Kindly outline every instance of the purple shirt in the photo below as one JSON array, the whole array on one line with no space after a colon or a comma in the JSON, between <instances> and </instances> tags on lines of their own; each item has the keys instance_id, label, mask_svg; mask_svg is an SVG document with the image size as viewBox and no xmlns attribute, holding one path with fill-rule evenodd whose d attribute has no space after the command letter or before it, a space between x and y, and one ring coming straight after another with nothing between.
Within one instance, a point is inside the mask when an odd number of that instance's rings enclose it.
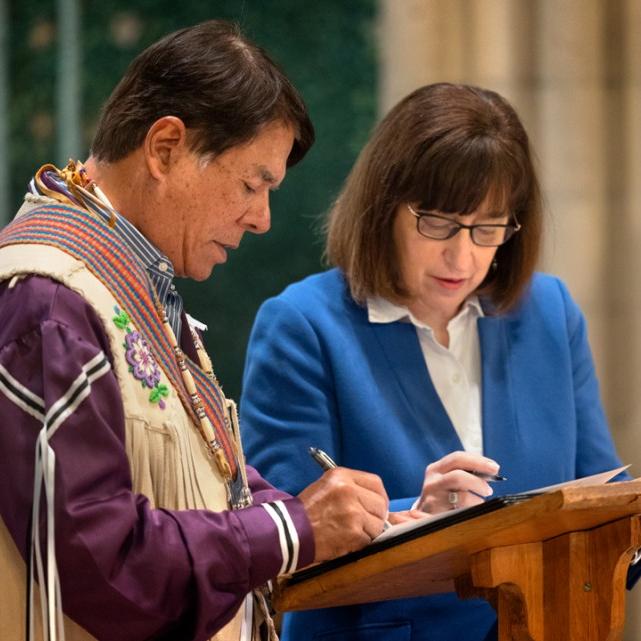
<instances>
[{"instance_id":1,"label":"purple shirt","mask_svg":"<svg viewBox=\"0 0 641 641\"><path fill-rule=\"evenodd\" d=\"M144 496L133 493L129 465L125 449L125 426L120 392L113 369L92 383L91 392L55 433L49 442L56 453L56 548L64 611L101 641L158 638L206 640L232 618L247 592L277 575L283 561L277 526L260 502L282 500L296 528L300 543L298 567L311 563L314 555L313 534L301 501L270 486L254 469L248 466L248 478L256 505L239 511L176 510L152 509ZM0 284L0 514L24 557L28 553L29 521L32 501L35 439L43 424L11 398L11 381L44 400L45 412L66 391L81 371L81 367L102 350L112 362L109 339L94 311L79 295L50 279L32 276L18 281L10 290L7 281Z\"/></svg>"}]
</instances>

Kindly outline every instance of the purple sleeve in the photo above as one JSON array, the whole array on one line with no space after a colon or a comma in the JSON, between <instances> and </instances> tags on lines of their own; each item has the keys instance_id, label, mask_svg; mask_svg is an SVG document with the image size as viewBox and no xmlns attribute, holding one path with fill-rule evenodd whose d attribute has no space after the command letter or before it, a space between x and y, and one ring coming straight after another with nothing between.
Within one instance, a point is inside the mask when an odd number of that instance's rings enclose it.
<instances>
[{"instance_id":1,"label":"purple sleeve","mask_svg":"<svg viewBox=\"0 0 641 641\"><path fill-rule=\"evenodd\" d=\"M259 505L235 512L153 510L144 496L133 494L125 444L124 421L118 385L112 370L107 367L104 374L91 382L89 394L72 410L49 441L56 454L56 547L64 611L96 637L106 641L161 637L207 639L233 616L247 592L279 573L283 560L278 528L268 510ZM0 415L3 419L0 431L0 513L24 557L32 498L35 439L43 424L28 407L29 400L42 399L45 413L68 392L86 364L94 361L102 351L110 362L109 342L93 310L76 294L46 278L31 277L18 282L12 290L0 285ZM311 529L299 500L275 490L250 469L251 483L262 502L281 501L295 525L300 541L298 566L311 562L314 553Z\"/></svg>"}]
</instances>

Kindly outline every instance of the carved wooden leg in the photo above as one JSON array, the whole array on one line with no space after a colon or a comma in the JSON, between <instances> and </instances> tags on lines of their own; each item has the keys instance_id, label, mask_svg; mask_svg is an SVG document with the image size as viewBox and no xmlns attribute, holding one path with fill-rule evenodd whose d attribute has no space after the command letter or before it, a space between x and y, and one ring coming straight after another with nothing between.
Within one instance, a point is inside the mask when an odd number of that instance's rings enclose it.
<instances>
[{"instance_id":1,"label":"carved wooden leg","mask_svg":"<svg viewBox=\"0 0 641 641\"><path fill-rule=\"evenodd\" d=\"M560 638L595 641L616 641L622 638L624 624L625 582L628 566L634 551L639 545L639 518L620 520L589 531L573 533L545 542L544 547L545 580L544 585L545 625L546 639Z\"/></svg>"},{"instance_id":2,"label":"carved wooden leg","mask_svg":"<svg viewBox=\"0 0 641 641\"><path fill-rule=\"evenodd\" d=\"M471 590L466 590L461 582L457 583L457 590L461 596L480 596L490 601L497 611L499 622L499 641L541 641L543 637L543 554L541 542L490 549L474 555L471 560L470 576Z\"/></svg>"},{"instance_id":3,"label":"carved wooden leg","mask_svg":"<svg viewBox=\"0 0 641 641\"><path fill-rule=\"evenodd\" d=\"M624 619L625 577L634 550L641 545L641 530L638 517L613 522L592 530L567 534L542 542L502 547L480 552L471 558L470 575L457 581L457 591L462 597L479 596L488 599L497 610L499 621L499 641L619 641L622 634Z\"/></svg>"}]
</instances>

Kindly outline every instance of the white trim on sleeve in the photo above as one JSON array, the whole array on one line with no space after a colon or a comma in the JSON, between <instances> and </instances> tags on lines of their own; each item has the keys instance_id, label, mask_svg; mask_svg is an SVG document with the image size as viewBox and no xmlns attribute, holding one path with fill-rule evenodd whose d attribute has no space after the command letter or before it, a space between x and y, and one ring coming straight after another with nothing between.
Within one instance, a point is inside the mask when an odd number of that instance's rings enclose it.
<instances>
[{"instance_id":1,"label":"white trim on sleeve","mask_svg":"<svg viewBox=\"0 0 641 641\"><path fill-rule=\"evenodd\" d=\"M298 564L300 543L297 531L292 519L283 501L278 500L271 502L262 504L262 506L276 524L283 561L278 574L286 574L296 570Z\"/></svg>"}]
</instances>

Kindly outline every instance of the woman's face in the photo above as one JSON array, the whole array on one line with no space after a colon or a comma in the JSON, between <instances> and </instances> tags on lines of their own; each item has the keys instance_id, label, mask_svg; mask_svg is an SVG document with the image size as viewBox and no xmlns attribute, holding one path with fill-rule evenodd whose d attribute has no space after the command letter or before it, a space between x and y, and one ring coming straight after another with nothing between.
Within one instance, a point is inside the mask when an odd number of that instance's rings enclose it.
<instances>
[{"instance_id":1,"label":"woman's face","mask_svg":"<svg viewBox=\"0 0 641 641\"><path fill-rule=\"evenodd\" d=\"M472 242L469 229L462 229L450 239L436 240L424 237L417 230L417 220L404 202L397 209L393 228L394 240L402 281L410 296L404 303L417 318L434 328L447 323L456 315L465 299L476 290L486 277L498 248L477 246ZM486 200L473 212L464 216L434 212L465 224L496 223L508 223L508 216L497 217L497 212L490 209Z\"/></svg>"}]
</instances>

